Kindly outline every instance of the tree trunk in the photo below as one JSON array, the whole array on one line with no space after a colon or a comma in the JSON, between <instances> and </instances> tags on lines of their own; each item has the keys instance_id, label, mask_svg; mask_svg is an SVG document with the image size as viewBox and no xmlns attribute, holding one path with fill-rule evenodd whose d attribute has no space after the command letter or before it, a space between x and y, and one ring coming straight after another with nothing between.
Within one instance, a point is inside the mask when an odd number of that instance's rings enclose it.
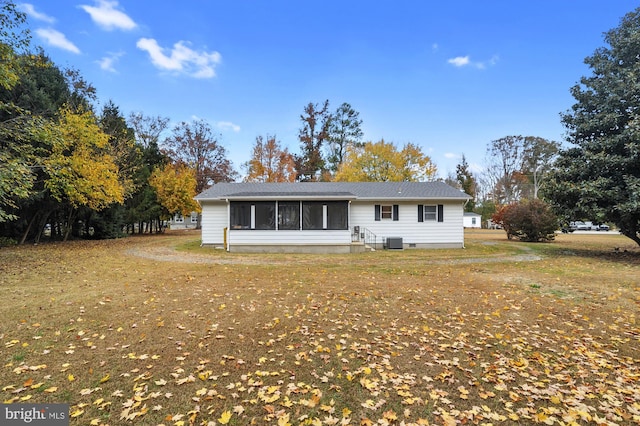
<instances>
[{"instance_id":1,"label":"tree trunk","mask_svg":"<svg viewBox=\"0 0 640 426\"><path fill-rule=\"evenodd\" d=\"M31 229L34 222L39 214L37 211L29 222L27 227L19 243L20 245L24 244Z\"/></svg>"},{"instance_id":2,"label":"tree trunk","mask_svg":"<svg viewBox=\"0 0 640 426\"><path fill-rule=\"evenodd\" d=\"M73 208L71 208L70 211L65 228L63 240L65 243L68 239L68 238L72 231L72 227L74 212Z\"/></svg>"},{"instance_id":3,"label":"tree trunk","mask_svg":"<svg viewBox=\"0 0 640 426\"><path fill-rule=\"evenodd\" d=\"M48 219L50 215L50 212L45 214L39 222L39 226L37 234L35 238L35 243L39 243L40 240L45 226Z\"/></svg>"}]
</instances>

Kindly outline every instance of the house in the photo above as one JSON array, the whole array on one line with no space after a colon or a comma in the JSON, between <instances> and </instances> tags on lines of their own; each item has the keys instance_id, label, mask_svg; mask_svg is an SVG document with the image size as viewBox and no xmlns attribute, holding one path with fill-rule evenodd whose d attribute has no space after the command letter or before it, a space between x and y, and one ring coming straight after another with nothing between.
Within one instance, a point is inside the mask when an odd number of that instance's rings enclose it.
<instances>
[{"instance_id":1,"label":"house","mask_svg":"<svg viewBox=\"0 0 640 426\"><path fill-rule=\"evenodd\" d=\"M195 197L202 207L202 244L226 249L233 252L325 252L344 253L362 251L368 248L460 248L464 247L463 212L464 204L470 199L468 195L442 182L300 182L296 183L218 183Z\"/></svg>"},{"instance_id":2,"label":"house","mask_svg":"<svg viewBox=\"0 0 640 426\"><path fill-rule=\"evenodd\" d=\"M198 213L196 212L192 212L189 217L184 217L181 213L177 213L170 219L168 224L170 229L174 230L185 229L194 229L197 227Z\"/></svg>"},{"instance_id":3,"label":"house","mask_svg":"<svg viewBox=\"0 0 640 426\"><path fill-rule=\"evenodd\" d=\"M463 220L464 228L481 228L481 215L476 213L470 212L464 212Z\"/></svg>"}]
</instances>

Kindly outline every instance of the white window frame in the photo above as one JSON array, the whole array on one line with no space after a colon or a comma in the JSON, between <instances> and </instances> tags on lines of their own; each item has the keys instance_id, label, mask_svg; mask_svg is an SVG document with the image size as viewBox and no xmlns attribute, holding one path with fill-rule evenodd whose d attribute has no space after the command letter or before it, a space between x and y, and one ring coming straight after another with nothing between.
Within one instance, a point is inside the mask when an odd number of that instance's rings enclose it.
<instances>
[{"instance_id":1,"label":"white window frame","mask_svg":"<svg viewBox=\"0 0 640 426\"><path fill-rule=\"evenodd\" d=\"M393 220L393 205L380 205L380 219L383 220ZM388 210L388 211L385 210L389 209Z\"/></svg>"},{"instance_id":2,"label":"white window frame","mask_svg":"<svg viewBox=\"0 0 640 426\"><path fill-rule=\"evenodd\" d=\"M436 205L424 205L423 208L423 218L425 222L437 222L438 220L438 206ZM429 210L433 209L433 211Z\"/></svg>"}]
</instances>

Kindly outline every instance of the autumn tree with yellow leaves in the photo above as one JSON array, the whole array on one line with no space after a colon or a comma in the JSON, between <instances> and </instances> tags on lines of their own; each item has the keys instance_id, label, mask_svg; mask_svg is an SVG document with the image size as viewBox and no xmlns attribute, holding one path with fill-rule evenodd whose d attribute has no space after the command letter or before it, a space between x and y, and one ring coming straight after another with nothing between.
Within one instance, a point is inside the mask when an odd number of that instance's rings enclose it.
<instances>
[{"instance_id":1,"label":"autumn tree with yellow leaves","mask_svg":"<svg viewBox=\"0 0 640 426\"><path fill-rule=\"evenodd\" d=\"M408 143L399 151L395 144L382 140L376 143L368 142L360 146L352 146L348 149L346 157L336 173L335 181L364 182L395 182L404 181L411 182L430 181L436 178L437 168L428 155L427 157L417 145Z\"/></svg>"},{"instance_id":2,"label":"autumn tree with yellow leaves","mask_svg":"<svg viewBox=\"0 0 640 426\"><path fill-rule=\"evenodd\" d=\"M155 189L157 198L159 202L165 210L167 219L175 214L179 213L184 216L188 215L193 211L200 212L200 205L193 199L197 194L196 190L197 182L194 169L188 167L182 163L173 163L154 169L149 181L152 187Z\"/></svg>"},{"instance_id":3,"label":"autumn tree with yellow leaves","mask_svg":"<svg viewBox=\"0 0 640 426\"><path fill-rule=\"evenodd\" d=\"M120 181L118 168L108 150L109 137L101 131L92 112L74 112L65 107L60 113L60 120L58 125L51 128L52 143L50 156L44 160L44 168L48 176L45 186L56 200L67 203L69 208L66 228L64 238L68 238L74 218L79 208L84 207L98 211L114 203L124 203L124 189Z\"/></svg>"}]
</instances>

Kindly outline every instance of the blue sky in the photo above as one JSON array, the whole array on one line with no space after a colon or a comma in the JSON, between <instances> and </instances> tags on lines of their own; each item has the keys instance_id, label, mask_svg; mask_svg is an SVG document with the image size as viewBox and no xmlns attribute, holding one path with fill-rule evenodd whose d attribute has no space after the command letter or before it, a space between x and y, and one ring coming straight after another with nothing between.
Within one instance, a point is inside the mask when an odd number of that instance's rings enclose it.
<instances>
[{"instance_id":1,"label":"blue sky","mask_svg":"<svg viewBox=\"0 0 640 426\"><path fill-rule=\"evenodd\" d=\"M488 143L508 135L532 135L562 142L564 134L559 115L574 104L568 89L590 72L583 60L604 44L603 33L619 25L620 19L639 5L636 1L622 0L456 1L340 1L302 2L274 0L266 1L33 0L18 5L27 13L34 44L40 45L59 67L73 67L97 89L101 105L111 98L125 116L134 111L171 118L172 124L197 118L209 121L238 172L248 159L257 135L273 135L294 154L299 152L298 132L304 105L329 100L332 111L345 101L361 114L365 141L389 140L401 146L409 142L419 145L438 167L441 178L454 170L463 153L477 172L482 168Z\"/></svg>"}]
</instances>

